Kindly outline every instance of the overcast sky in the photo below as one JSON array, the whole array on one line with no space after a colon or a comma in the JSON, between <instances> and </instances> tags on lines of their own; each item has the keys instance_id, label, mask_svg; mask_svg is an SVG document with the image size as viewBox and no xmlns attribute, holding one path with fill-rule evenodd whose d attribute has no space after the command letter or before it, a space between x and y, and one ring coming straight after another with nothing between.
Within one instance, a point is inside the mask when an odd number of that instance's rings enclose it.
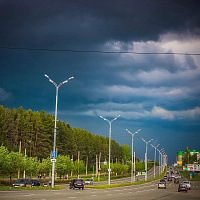
<instances>
[{"instance_id":1,"label":"overcast sky","mask_svg":"<svg viewBox=\"0 0 200 200\"><path fill-rule=\"evenodd\" d=\"M170 164L176 160L176 153L181 150L185 150L187 145L189 149L199 150L200 128L200 55L193 54L200 54L200 5L198 0L137 0L39 0L30 1L20 0L0 0L0 104L8 108L17 108L21 106L27 110L39 111L44 110L48 113L54 114L55 106L55 88L44 75L45 73L58 84L72 76L76 77L59 88L58 107L58 119L62 120L74 127L79 127L87 130L94 134L108 136L110 124L99 117L101 115L110 120L121 114L117 120L112 123L112 139L116 140L120 145L125 144L131 145L131 136L126 130L133 132L142 129L134 138L134 147L137 157L144 158L145 144L141 139L142 136L147 140L153 139L152 145L160 144L160 149L164 148L169 157ZM154 159L154 149L149 145L148 150L148 159ZM175 53L187 53L191 55L181 55ZM123 52L125 53L104 53L106 52ZM17 48L25 48L24 50L7 48ZM160 54L143 54L144 53L162 53ZM128 53L124 52L136 52L141 54Z\"/></svg>"}]
</instances>

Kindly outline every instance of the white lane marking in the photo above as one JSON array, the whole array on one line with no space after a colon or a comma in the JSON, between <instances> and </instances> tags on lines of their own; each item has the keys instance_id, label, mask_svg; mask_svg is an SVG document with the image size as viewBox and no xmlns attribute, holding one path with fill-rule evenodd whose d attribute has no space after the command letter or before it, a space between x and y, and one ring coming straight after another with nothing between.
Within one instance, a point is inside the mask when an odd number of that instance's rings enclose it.
<instances>
[{"instance_id":1,"label":"white lane marking","mask_svg":"<svg viewBox=\"0 0 200 200\"><path fill-rule=\"evenodd\" d=\"M124 193L119 193L120 195Z\"/></svg>"},{"instance_id":2,"label":"white lane marking","mask_svg":"<svg viewBox=\"0 0 200 200\"><path fill-rule=\"evenodd\" d=\"M133 192L128 192L131 193Z\"/></svg>"},{"instance_id":3,"label":"white lane marking","mask_svg":"<svg viewBox=\"0 0 200 200\"><path fill-rule=\"evenodd\" d=\"M25 194L27 195L23 195L26 196L31 196L36 194Z\"/></svg>"},{"instance_id":4,"label":"white lane marking","mask_svg":"<svg viewBox=\"0 0 200 200\"><path fill-rule=\"evenodd\" d=\"M78 198L76 197L67 197L70 198Z\"/></svg>"},{"instance_id":5,"label":"white lane marking","mask_svg":"<svg viewBox=\"0 0 200 200\"><path fill-rule=\"evenodd\" d=\"M96 195L90 195L93 197L98 196Z\"/></svg>"},{"instance_id":6,"label":"white lane marking","mask_svg":"<svg viewBox=\"0 0 200 200\"><path fill-rule=\"evenodd\" d=\"M106 194L109 195L113 195L111 194Z\"/></svg>"}]
</instances>

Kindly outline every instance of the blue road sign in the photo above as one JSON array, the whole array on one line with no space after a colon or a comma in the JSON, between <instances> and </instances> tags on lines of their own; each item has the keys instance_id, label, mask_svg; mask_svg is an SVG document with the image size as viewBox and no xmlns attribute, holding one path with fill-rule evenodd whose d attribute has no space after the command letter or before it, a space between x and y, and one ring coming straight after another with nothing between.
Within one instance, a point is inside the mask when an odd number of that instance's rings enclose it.
<instances>
[{"instance_id":1,"label":"blue road sign","mask_svg":"<svg viewBox=\"0 0 200 200\"><path fill-rule=\"evenodd\" d=\"M57 152L51 152L51 157L57 157Z\"/></svg>"}]
</instances>

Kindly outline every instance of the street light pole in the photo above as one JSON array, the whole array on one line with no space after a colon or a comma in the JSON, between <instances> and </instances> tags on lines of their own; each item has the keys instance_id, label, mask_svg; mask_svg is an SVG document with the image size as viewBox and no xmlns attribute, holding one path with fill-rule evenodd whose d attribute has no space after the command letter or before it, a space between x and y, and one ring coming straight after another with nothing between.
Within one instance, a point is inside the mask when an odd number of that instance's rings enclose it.
<instances>
[{"instance_id":1,"label":"street light pole","mask_svg":"<svg viewBox=\"0 0 200 200\"><path fill-rule=\"evenodd\" d=\"M142 138L142 139L146 144L146 150L145 163L145 172L146 170L145 177L145 182L147 179L147 149L148 143L149 143L154 139L149 140L148 142L146 141Z\"/></svg>"},{"instance_id":2,"label":"street light pole","mask_svg":"<svg viewBox=\"0 0 200 200\"><path fill-rule=\"evenodd\" d=\"M56 132L57 126L56 128L57 118L57 110L58 94L58 90L60 87L62 85L68 82L69 80L74 78L75 77L70 77L70 78L62 82L58 85L53 81L49 78L49 76L45 74L45 77L49 79L49 83L50 81L56 88L56 96L55 111L55 119L54 134L54 141L53 152L54 152L52 164L52 188L54 188L54 178L55 166L55 162L56 154L55 156L56 148Z\"/></svg>"},{"instance_id":3,"label":"street light pole","mask_svg":"<svg viewBox=\"0 0 200 200\"><path fill-rule=\"evenodd\" d=\"M135 181L135 159L134 160L134 178L133 176L133 141L134 135L140 131L142 129L140 129L134 133L131 132L127 129L126 129L128 133L130 133L132 136L132 161L131 174L131 182ZM135 155L134 157L135 158Z\"/></svg>"},{"instance_id":4,"label":"street light pole","mask_svg":"<svg viewBox=\"0 0 200 200\"><path fill-rule=\"evenodd\" d=\"M99 117L101 118L109 123L109 162L108 177L108 185L110 185L110 174L111 170L110 167L110 163L111 149L111 123L119 117L121 116L119 114L118 116L114 118L114 119L110 121L107 119L101 116Z\"/></svg>"},{"instance_id":5,"label":"street light pole","mask_svg":"<svg viewBox=\"0 0 200 200\"><path fill-rule=\"evenodd\" d=\"M161 156L161 152L164 148L160 149L161 150L157 149L159 153L159 176L161 172L160 168L161 166L161 161L160 160Z\"/></svg>"},{"instance_id":6,"label":"street light pole","mask_svg":"<svg viewBox=\"0 0 200 200\"><path fill-rule=\"evenodd\" d=\"M151 146L155 149L154 162L154 179L155 177L155 168L156 156L156 148L161 144L158 144L155 148L155 146L151 144Z\"/></svg>"}]
</instances>

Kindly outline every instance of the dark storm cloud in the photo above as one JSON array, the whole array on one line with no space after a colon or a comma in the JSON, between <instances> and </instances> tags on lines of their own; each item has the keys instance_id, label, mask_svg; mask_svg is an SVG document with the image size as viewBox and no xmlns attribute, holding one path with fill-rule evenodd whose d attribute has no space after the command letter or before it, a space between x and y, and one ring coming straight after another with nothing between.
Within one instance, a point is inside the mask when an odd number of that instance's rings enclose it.
<instances>
[{"instance_id":1,"label":"dark storm cloud","mask_svg":"<svg viewBox=\"0 0 200 200\"><path fill-rule=\"evenodd\" d=\"M103 43L110 40L121 40L125 41L140 40L157 40L160 34L168 32L191 32L194 34L199 34L199 29L200 25L199 18L199 2L194 0L190 1L161 1L157 0L150 1L146 0L138 1L116 1L111 0L107 1L102 0L100 1L55 1L51 0L47 1L27 1L20 0L16 1L5 1L1 2L1 10L0 14L1 22L1 35L9 39L11 43L24 45L28 42L29 45L37 45L57 47L83 48L87 49L91 45ZM8 41L3 44L6 45Z\"/></svg>"},{"instance_id":2,"label":"dark storm cloud","mask_svg":"<svg viewBox=\"0 0 200 200\"><path fill-rule=\"evenodd\" d=\"M185 149L189 133L193 130L191 134L198 135L200 114L199 98L189 98L199 94L200 76L200 56L156 55L114 54L83 53L16 50L0 49L0 101L5 107L14 108L22 107L36 111L44 110L48 113L54 114L55 100L55 87L44 77L45 73L58 84L71 76L76 77L59 89L58 118L68 123L73 127L79 127L90 131L95 134L107 133L107 127L103 120L98 117L100 115L112 119L121 113L120 118L115 122L113 131L120 136L126 128L135 131L141 127L143 136L158 138L162 147L171 152L170 156L174 159L176 151ZM59 49L118 51L153 52L188 52L199 53L200 17L199 11L200 6L199 1L191 0L95 0L33 0L1 0L0 5L0 46ZM184 144L176 144L177 149L172 149L170 141L166 147L166 140L160 138L160 134L166 135L166 138L173 138L178 133L186 136ZM125 138L123 141L118 138L117 142L130 144ZM188 100L175 103L170 102L188 98ZM143 153L143 143L137 151ZM194 148L198 148L198 143L194 141ZM173 143L177 143L176 137Z\"/></svg>"}]
</instances>

